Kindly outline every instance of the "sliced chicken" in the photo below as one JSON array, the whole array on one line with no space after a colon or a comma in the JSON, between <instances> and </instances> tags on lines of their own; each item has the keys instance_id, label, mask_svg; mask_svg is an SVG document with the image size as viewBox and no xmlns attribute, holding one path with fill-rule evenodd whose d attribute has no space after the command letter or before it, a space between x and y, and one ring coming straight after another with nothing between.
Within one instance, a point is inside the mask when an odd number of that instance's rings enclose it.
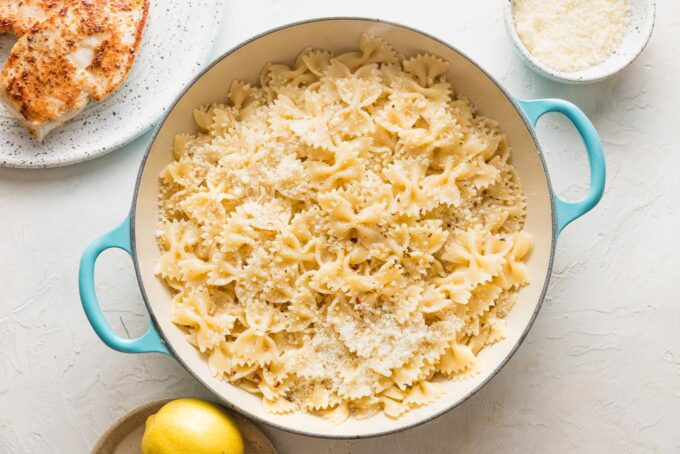
<instances>
[{"instance_id":1,"label":"sliced chicken","mask_svg":"<svg viewBox=\"0 0 680 454\"><path fill-rule=\"evenodd\" d=\"M11 113L40 141L52 130L70 119L84 109L90 101L100 101L110 95L126 78L131 68L140 45L143 30L148 14L148 0L69 0L45 20L33 24L19 39L12 50L5 66L0 74L0 100ZM52 2L33 0L33 4L47 5ZM25 24L31 21L23 18L19 19ZM26 1L17 1L24 6Z\"/></svg>"}]
</instances>

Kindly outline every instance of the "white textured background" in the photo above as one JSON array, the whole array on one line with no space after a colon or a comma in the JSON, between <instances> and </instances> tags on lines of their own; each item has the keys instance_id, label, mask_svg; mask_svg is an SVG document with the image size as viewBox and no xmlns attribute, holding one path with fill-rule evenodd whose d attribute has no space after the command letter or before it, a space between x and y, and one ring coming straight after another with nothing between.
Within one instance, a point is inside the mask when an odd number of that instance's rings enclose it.
<instances>
[{"instance_id":1,"label":"white textured background","mask_svg":"<svg viewBox=\"0 0 680 454\"><path fill-rule=\"evenodd\" d=\"M591 86L569 87L546 81L530 72L514 55L501 18L501 0L457 1L281 0L227 1L227 17L221 43L225 49L269 28L300 19L332 15L360 15L398 21L432 33L452 43L482 64L518 97L563 97L581 106L599 130L606 147L609 176L606 196L596 210L570 226L560 238L552 280L543 309L525 343L503 371L486 387L458 409L424 426L393 436L364 441L323 441L267 430L282 454L297 453L608 452L680 452L680 201L680 83L680 1L659 0L655 33L643 56L617 78ZM81 252L91 240L115 226L127 215L135 177L148 135L131 145L98 160L68 168L40 171L0 170L0 453L85 453L113 420L136 406L157 398L207 394L175 361L160 355L126 355L111 351L98 340L84 317L77 293L77 267ZM121 252L107 252L99 262L97 288L108 318L114 326L133 335L142 333L147 322L129 258ZM548 116L538 128L554 182L565 196L582 195L587 179L586 159L572 126L558 118Z\"/></svg>"}]
</instances>

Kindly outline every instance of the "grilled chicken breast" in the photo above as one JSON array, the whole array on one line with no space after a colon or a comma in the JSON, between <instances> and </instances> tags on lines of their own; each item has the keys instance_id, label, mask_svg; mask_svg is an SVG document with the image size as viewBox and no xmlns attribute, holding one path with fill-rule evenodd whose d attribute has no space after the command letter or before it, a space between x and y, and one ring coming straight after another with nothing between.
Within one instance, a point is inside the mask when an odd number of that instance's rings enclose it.
<instances>
[{"instance_id":1,"label":"grilled chicken breast","mask_svg":"<svg viewBox=\"0 0 680 454\"><path fill-rule=\"evenodd\" d=\"M14 11L12 31L19 31L27 24L33 22L15 44L0 75L0 100L11 113L40 141L53 129L75 116L91 101L100 101L110 95L126 78L131 68L140 45L143 30L148 14L148 0L69 0L65 1L31 0L8 0L18 6ZM53 13L46 19L40 21L40 17L53 9ZM0 16L0 21L10 21Z\"/></svg>"},{"instance_id":2,"label":"grilled chicken breast","mask_svg":"<svg viewBox=\"0 0 680 454\"><path fill-rule=\"evenodd\" d=\"M2 0L0 3L0 32L9 32L19 36L23 35L29 31L32 26L38 22L42 22L50 17L68 3L72 0Z\"/></svg>"}]
</instances>

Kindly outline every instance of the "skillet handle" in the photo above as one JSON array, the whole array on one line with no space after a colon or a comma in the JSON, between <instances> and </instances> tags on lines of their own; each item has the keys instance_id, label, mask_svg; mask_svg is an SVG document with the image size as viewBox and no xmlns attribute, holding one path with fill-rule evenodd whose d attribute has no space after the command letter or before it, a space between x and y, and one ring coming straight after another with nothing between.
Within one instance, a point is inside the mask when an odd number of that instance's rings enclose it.
<instances>
[{"instance_id":1,"label":"skillet handle","mask_svg":"<svg viewBox=\"0 0 680 454\"><path fill-rule=\"evenodd\" d=\"M570 223L590 211L601 199L604 193L606 177L606 171L603 147L598 134L592 123L582 111L575 105L567 101L558 99L540 99L536 100L517 100L520 106L528 118L531 124L535 127L539 118L548 112L559 112L568 118L576 128L583 140L588 156L590 168L590 182L589 191L585 198L576 202L565 201L554 193L552 194L555 203L557 222L557 230L558 234Z\"/></svg>"},{"instance_id":2,"label":"skillet handle","mask_svg":"<svg viewBox=\"0 0 680 454\"><path fill-rule=\"evenodd\" d=\"M106 345L115 350L127 353L142 353L157 352L172 356L151 321L145 335L135 339L129 339L119 336L110 326L107 322L100 307L96 296L94 282L94 271L96 260L102 252L110 248L119 248L131 255L130 230L130 221L128 217L122 224L110 232L93 241L86 249L81 259L79 273L79 289L81 301L86 315L95 332Z\"/></svg>"}]
</instances>

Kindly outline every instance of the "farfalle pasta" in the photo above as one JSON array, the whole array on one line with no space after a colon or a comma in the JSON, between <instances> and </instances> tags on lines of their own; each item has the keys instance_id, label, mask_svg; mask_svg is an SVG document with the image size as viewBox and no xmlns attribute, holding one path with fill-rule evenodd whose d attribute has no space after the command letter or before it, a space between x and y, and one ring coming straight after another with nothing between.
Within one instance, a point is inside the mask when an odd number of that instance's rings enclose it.
<instances>
[{"instance_id":1,"label":"farfalle pasta","mask_svg":"<svg viewBox=\"0 0 680 454\"><path fill-rule=\"evenodd\" d=\"M173 161L161 174L160 217L157 234L162 253L155 272L173 289L172 319L187 332L187 340L203 353L213 374L262 397L265 410L275 413L306 411L340 422L350 416L362 418L381 412L393 418L438 399L444 392L440 378L464 377L475 372L479 351L504 338L504 317L511 310L520 288L529 282L526 263L532 240L523 230L525 201L520 181L510 161L510 149L496 122L477 114L468 99L454 92L446 77L448 63L433 55L402 56L380 38L362 35L358 50L340 55L309 49L302 52L292 66L271 63L263 69L258 86L232 81L223 104L204 105L193 113L199 133L176 136Z\"/></svg>"}]
</instances>

